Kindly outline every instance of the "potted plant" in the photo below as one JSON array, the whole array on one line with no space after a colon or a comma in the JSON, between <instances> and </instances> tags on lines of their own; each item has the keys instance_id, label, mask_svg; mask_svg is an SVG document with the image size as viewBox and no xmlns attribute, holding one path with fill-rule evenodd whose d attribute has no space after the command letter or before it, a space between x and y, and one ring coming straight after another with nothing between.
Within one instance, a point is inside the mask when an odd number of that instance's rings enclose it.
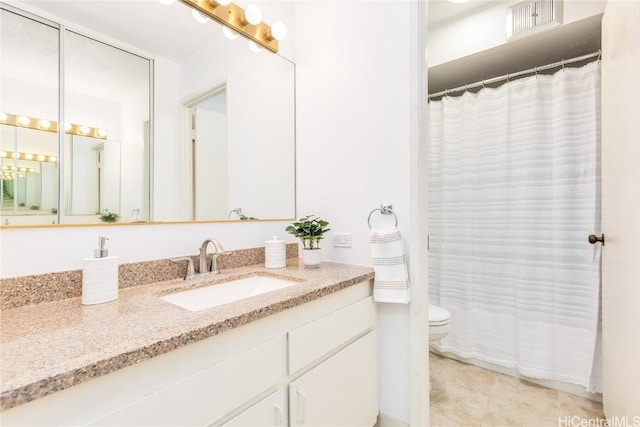
<instances>
[{"instance_id":1,"label":"potted plant","mask_svg":"<svg viewBox=\"0 0 640 427\"><path fill-rule=\"evenodd\" d=\"M106 209L104 209L98 219L102 222L110 223L114 223L118 221L119 217L120 216L116 213L110 212Z\"/></svg>"},{"instance_id":2,"label":"potted plant","mask_svg":"<svg viewBox=\"0 0 640 427\"><path fill-rule=\"evenodd\" d=\"M286 229L288 233L293 235L301 240L303 248L302 256L304 265L308 267L319 267L321 260L320 242L323 238L324 233L330 230L328 227L329 222L313 215L308 215L289 225Z\"/></svg>"}]
</instances>

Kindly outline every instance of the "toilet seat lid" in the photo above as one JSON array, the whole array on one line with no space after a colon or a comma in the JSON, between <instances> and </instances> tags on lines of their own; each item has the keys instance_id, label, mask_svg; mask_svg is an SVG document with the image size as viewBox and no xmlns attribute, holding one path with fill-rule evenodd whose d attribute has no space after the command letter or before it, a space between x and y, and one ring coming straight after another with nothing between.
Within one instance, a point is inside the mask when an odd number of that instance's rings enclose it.
<instances>
[{"instance_id":1,"label":"toilet seat lid","mask_svg":"<svg viewBox=\"0 0 640 427\"><path fill-rule=\"evenodd\" d=\"M450 316L450 312L445 309L441 307L429 304L429 324L433 325L438 324L444 324L449 322Z\"/></svg>"}]
</instances>

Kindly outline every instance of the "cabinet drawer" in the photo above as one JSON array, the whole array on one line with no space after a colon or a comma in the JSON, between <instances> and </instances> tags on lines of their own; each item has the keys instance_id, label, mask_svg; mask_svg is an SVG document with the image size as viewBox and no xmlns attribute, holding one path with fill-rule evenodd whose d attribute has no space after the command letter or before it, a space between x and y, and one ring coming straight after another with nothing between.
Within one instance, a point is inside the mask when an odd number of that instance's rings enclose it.
<instances>
[{"instance_id":1,"label":"cabinet drawer","mask_svg":"<svg viewBox=\"0 0 640 427\"><path fill-rule=\"evenodd\" d=\"M279 336L180 381L134 403L93 423L97 425L206 425L210 424L267 389L277 384L286 373L284 361L286 344L284 336Z\"/></svg>"},{"instance_id":2,"label":"cabinet drawer","mask_svg":"<svg viewBox=\"0 0 640 427\"><path fill-rule=\"evenodd\" d=\"M294 329L288 333L289 353L289 360L288 373L292 374L335 349L356 336L374 327L376 320L376 308L372 296L333 312L311 322Z\"/></svg>"}]
</instances>

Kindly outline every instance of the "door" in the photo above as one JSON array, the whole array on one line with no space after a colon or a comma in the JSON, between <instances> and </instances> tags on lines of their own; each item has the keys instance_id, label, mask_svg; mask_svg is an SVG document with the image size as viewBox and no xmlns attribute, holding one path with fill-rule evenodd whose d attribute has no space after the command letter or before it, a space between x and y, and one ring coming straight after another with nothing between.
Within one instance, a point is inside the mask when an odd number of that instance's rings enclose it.
<instances>
[{"instance_id":1,"label":"door","mask_svg":"<svg viewBox=\"0 0 640 427\"><path fill-rule=\"evenodd\" d=\"M605 246L602 252L602 286L604 411L607 418L640 416L640 180L640 2L609 0L603 18L602 39L602 228L605 234ZM634 418L628 418L629 422L633 422Z\"/></svg>"}]
</instances>

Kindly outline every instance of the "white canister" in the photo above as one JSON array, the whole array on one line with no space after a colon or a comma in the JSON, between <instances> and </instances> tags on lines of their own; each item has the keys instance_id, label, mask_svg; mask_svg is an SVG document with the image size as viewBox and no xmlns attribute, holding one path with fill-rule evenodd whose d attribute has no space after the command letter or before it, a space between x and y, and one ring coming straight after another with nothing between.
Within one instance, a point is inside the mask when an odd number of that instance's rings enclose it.
<instances>
[{"instance_id":1,"label":"white canister","mask_svg":"<svg viewBox=\"0 0 640 427\"><path fill-rule=\"evenodd\" d=\"M278 236L273 236L274 239L265 241L265 267L274 269L277 268L286 268L286 244L284 240L278 240Z\"/></svg>"}]
</instances>

